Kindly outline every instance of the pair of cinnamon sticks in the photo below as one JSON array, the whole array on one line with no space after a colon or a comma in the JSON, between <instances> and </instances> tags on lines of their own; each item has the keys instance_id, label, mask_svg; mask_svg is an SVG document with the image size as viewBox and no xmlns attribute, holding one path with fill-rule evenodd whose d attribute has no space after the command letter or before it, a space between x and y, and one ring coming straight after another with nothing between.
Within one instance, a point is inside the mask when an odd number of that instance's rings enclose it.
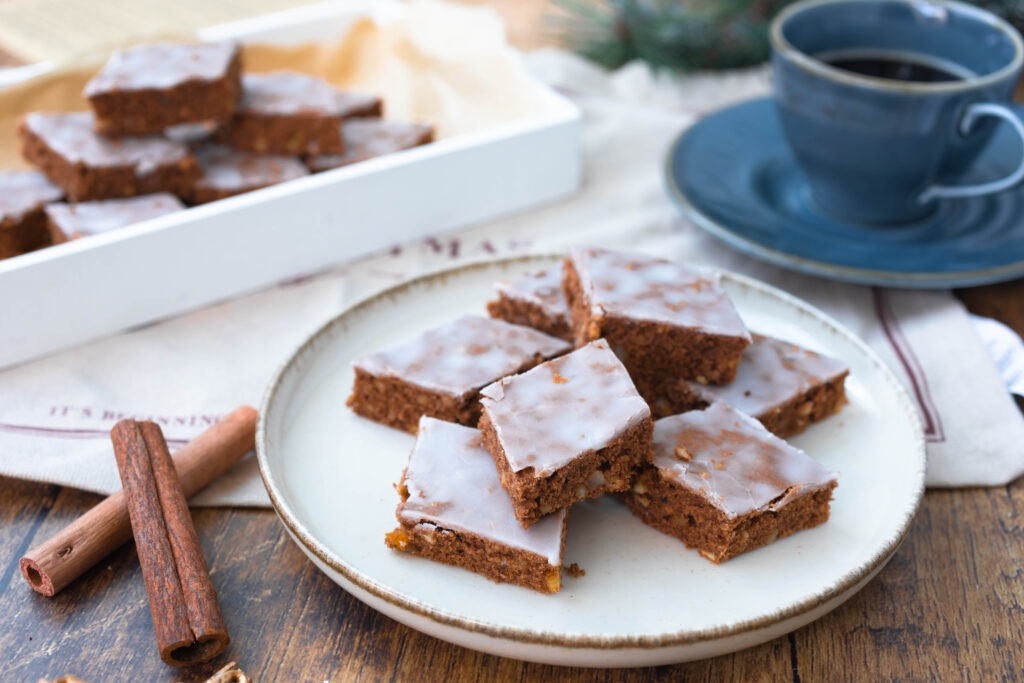
<instances>
[{"instance_id":1,"label":"pair of cinnamon sticks","mask_svg":"<svg viewBox=\"0 0 1024 683\"><path fill-rule=\"evenodd\" d=\"M123 487L52 538L28 552L20 561L21 573L36 591L51 597L116 548L134 536L151 610L161 658L168 664L182 666L208 661L222 652L230 641L187 504L186 500L231 467L255 446L256 410L243 405L171 456L159 425L152 422L122 421L114 425L111 435Z\"/></svg>"}]
</instances>

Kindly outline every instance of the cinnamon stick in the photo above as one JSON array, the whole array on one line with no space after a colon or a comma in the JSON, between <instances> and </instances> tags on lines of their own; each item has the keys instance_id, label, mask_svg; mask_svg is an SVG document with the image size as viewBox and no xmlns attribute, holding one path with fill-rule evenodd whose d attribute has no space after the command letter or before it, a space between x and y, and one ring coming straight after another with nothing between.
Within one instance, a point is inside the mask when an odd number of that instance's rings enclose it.
<instances>
[{"instance_id":1,"label":"cinnamon stick","mask_svg":"<svg viewBox=\"0 0 1024 683\"><path fill-rule=\"evenodd\" d=\"M121 420L110 433L127 501L129 516L151 610L160 655L166 664L182 666L208 661L222 652L230 640L220 610L191 516L160 427L156 423Z\"/></svg>"},{"instance_id":2,"label":"cinnamon stick","mask_svg":"<svg viewBox=\"0 0 1024 683\"><path fill-rule=\"evenodd\" d=\"M28 551L19 561L22 575L32 588L43 595L53 596L114 550L131 539L131 530L125 494L123 490L108 497L48 540ZM248 452L254 449L257 411L249 406L242 406L201 434L179 450L172 458L185 496L192 496L229 469Z\"/></svg>"}]
</instances>

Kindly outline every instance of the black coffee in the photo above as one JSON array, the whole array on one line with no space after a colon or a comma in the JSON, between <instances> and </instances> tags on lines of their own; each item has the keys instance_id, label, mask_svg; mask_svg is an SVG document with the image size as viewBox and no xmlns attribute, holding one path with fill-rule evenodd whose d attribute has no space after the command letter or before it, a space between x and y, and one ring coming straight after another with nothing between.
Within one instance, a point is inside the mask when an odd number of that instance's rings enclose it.
<instances>
[{"instance_id":1,"label":"black coffee","mask_svg":"<svg viewBox=\"0 0 1024 683\"><path fill-rule=\"evenodd\" d=\"M937 65L901 57L879 56L837 56L823 60L831 66L861 75L884 79L908 82L938 83L963 80L963 76L951 72Z\"/></svg>"}]
</instances>

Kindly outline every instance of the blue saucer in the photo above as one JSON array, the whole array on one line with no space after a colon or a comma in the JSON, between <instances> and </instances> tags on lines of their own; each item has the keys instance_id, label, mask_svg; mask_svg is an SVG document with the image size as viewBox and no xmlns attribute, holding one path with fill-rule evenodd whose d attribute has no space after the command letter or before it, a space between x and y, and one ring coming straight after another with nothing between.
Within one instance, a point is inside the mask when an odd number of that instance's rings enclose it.
<instances>
[{"instance_id":1,"label":"blue saucer","mask_svg":"<svg viewBox=\"0 0 1024 683\"><path fill-rule=\"evenodd\" d=\"M807 186L783 137L772 99L764 98L742 103L712 114L686 130L669 151L666 173L670 192L695 224L745 253L794 270L855 283L901 287L944 288L984 284L1024 277L1024 186L993 196L941 201L931 215L916 222L881 228L841 222L818 213ZM1002 126L969 172L954 182L976 182L1005 175L1018 165L1022 149L1014 134Z\"/></svg>"}]
</instances>

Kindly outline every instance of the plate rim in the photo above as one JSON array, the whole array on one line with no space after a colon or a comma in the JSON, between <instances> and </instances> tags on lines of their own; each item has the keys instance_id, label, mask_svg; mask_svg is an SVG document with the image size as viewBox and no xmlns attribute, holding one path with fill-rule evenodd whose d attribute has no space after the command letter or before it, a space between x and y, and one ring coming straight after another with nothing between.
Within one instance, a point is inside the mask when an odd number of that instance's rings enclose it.
<instances>
[{"instance_id":1,"label":"plate rim","mask_svg":"<svg viewBox=\"0 0 1024 683\"><path fill-rule=\"evenodd\" d=\"M747 254L785 268L830 279L865 285L940 289L983 285L1006 281L1024 275L1024 260L1000 266L949 273L930 271L907 272L862 268L837 264L793 254L766 246L737 232L703 212L683 190L673 171L673 161L684 141L709 119L729 111L761 102L772 103L773 97L769 95L749 98L721 108L703 117L680 132L670 146L663 162L664 177L669 196L687 218L707 233Z\"/></svg>"},{"instance_id":2,"label":"plate rim","mask_svg":"<svg viewBox=\"0 0 1024 683\"><path fill-rule=\"evenodd\" d=\"M657 649L715 641L765 629L802 615L846 593L886 563L903 541L921 504L925 487L926 446L921 419L905 389L892 372L869 346L844 326L817 308L774 286L729 270L706 264L723 278L776 298L817 320L860 350L891 387L916 437L917 480L913 485L912 502L904 512L895 534L886 541L880 550L821 592L766 615L720 627L640 635L602 634L580 635L511 627L483 621L439 609L390 589L352 567L335 555L302 525L277 488L268 463L267 442L267 417L284 379L318 343L349 315L375 305L386 298L406 293L432 281L473 271L520 264L549 264L565 255L557 252L535 252L515 256L477 259L454 266L442 266L359 299L322 324L297 346L275 370L261 400L256 437L256 453L259 472L271 503L278 517L306 553L314 556L346 581L405 612L471 633L525 644L553 646L575 650L584 649L616 650L631 649Z\"/></svg>"}]
</instances>

